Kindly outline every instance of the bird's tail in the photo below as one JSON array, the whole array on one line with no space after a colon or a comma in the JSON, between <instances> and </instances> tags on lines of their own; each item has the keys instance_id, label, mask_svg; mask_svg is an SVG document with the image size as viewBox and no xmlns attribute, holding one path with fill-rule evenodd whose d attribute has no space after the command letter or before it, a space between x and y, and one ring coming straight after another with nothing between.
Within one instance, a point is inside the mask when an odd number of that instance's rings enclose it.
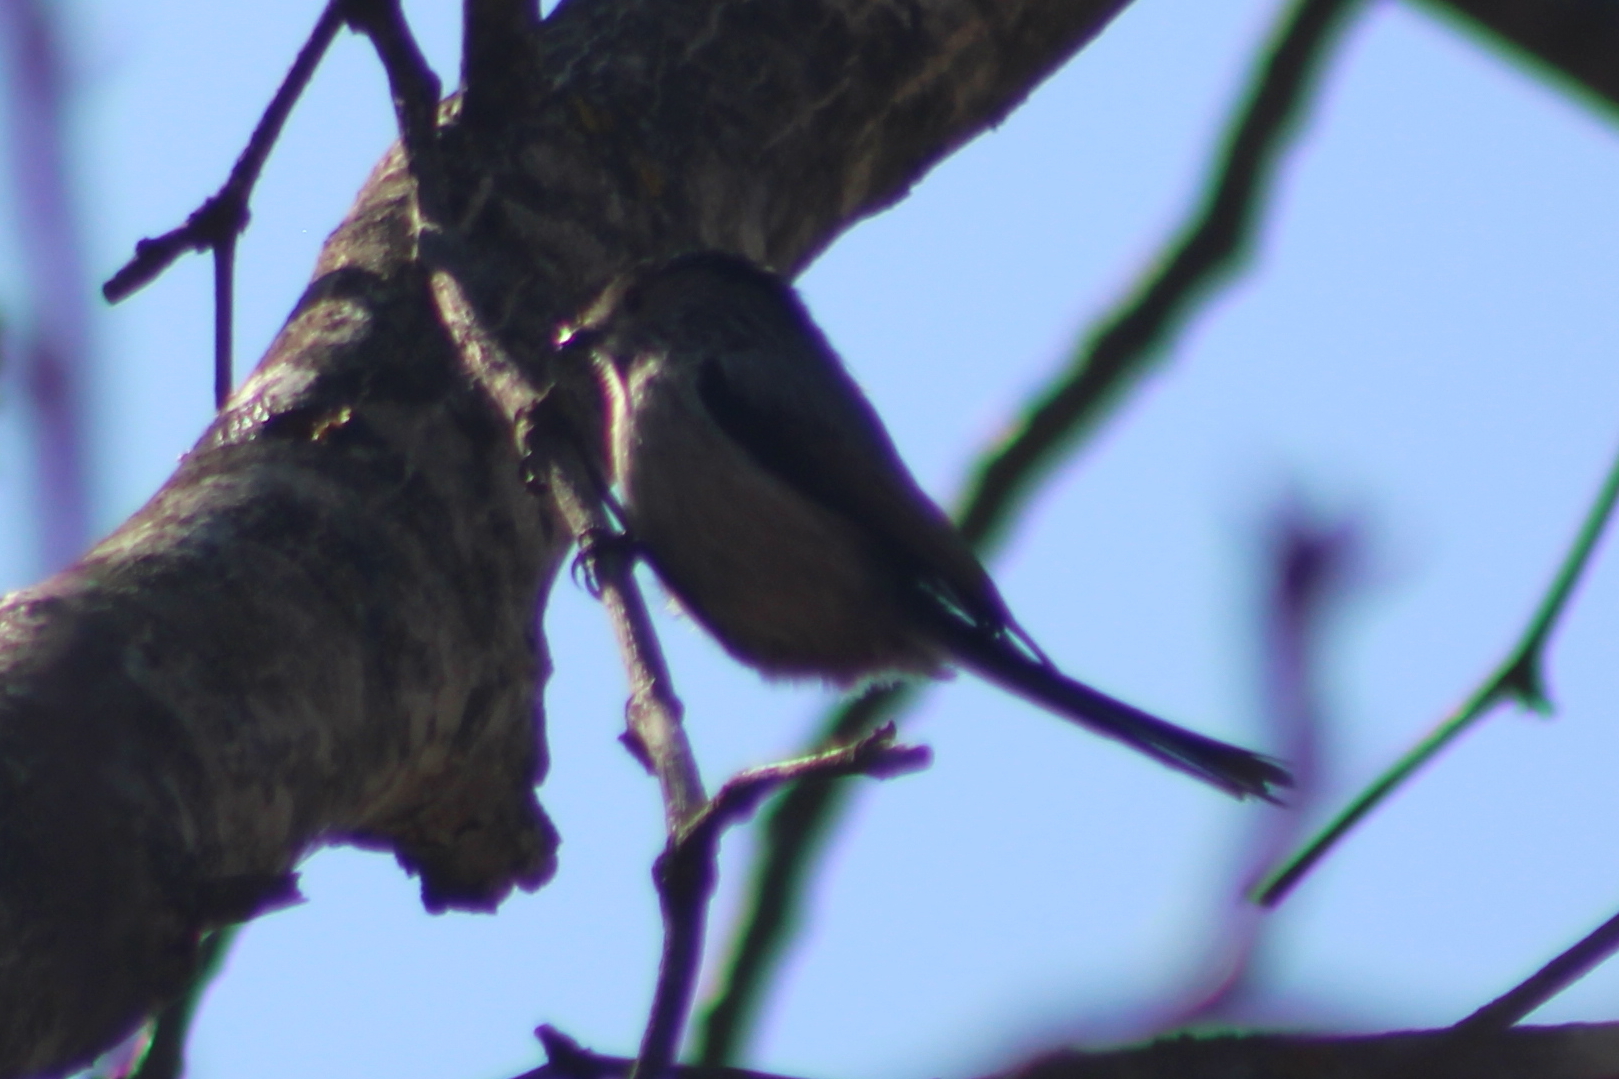
<instances>
[{"instance_id":1,"label":"bird's tail","mask_svg":"<svg viewBox=\"0 0 1619 1079\"><path fill-rule=\"evenodd\" d=\"M1279 763L1269 758L1174 725L1064 675L1048 662L1024 655L1004 633L992 635L952 621L950 646L959 661L980 675L1099 734L1122 742L1173 768L1186 772L1240 799L1251 796L1277 803L1276 789L1292 786L1292 777Z\"/></svg>"}]
</instances>

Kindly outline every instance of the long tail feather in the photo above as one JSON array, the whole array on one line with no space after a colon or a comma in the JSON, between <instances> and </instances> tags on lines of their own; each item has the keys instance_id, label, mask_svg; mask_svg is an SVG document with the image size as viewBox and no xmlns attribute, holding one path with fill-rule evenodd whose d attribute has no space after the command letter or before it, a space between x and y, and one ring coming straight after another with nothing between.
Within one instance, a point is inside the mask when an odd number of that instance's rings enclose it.
<instances>
[{"instance_id":1,"label":"long tail feather","mask_svg":"<svg viewBox=\"0 0 1619 1079\"><path fill-rule=\"evenodd\" d=\"M1279 763L1261 755L1181 728L1060 673L1054 666L1041 663L1021 653L1005 636L992 636L949 619L948 643L960 662L992 682L1029 699L1094 732L1119 741L1171 767L1186 772L1240 799L1251 796L1278 803L1277 789L1292 786L1292 777Z\"/></svg>"}]
</instances>

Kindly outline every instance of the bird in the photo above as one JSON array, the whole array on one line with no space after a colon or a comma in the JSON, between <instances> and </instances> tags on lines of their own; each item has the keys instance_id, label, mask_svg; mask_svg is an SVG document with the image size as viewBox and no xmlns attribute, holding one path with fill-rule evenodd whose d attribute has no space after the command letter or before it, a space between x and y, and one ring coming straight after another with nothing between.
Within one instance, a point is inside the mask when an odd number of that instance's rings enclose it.
<instances>
[{"instance_id":1,"label":"bird","mask_svg":"<svg viewBox=\"0 0 1619 1079\"><path fill-rule=\"evenodd\" d=\"M706 249L643 265L614 279L557 337L561 350L586 355L604 397L606 492L639 556L649 563L668 592L736 658L770 678L816 678L841 687L905 677L942 677L958 665L1085 728L1235 795L1274 801L1292 779L1280 762L1170 723L1064 674L1019 625L986 570L947 516L917 485L878 415L787 280L741 256Z\"/></svg>"}]
</instances>

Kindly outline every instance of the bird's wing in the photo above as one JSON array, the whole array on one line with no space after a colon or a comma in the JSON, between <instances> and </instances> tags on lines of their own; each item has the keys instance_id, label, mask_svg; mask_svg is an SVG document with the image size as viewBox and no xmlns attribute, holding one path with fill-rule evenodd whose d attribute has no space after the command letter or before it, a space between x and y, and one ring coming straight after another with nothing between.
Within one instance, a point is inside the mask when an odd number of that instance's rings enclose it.
<instances>
[{"instance_id":1,"label":"bird's wing","mask_svg":"<svg viewBox=\"0 0 1619 1079\"><path fill-rule=\"evenodd\" d=\"M825 354L793 365L791 379L771 378L765 372L780 371L780 366L751 361L746 349L704 358L697 373L697 394L714 423L759 465L801 493L866 529L880 549L972 624L984 629L1005 629L1012 621L990 578L947 517L915 483L872 406L827 346Z\"/></svg>"}]
</instances>

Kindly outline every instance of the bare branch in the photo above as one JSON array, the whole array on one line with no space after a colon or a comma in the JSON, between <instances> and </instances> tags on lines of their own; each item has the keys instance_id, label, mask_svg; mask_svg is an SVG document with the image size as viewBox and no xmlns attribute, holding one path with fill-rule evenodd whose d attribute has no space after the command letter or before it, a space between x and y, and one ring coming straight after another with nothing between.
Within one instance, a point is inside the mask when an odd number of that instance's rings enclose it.
<instances>
[{"instance_id":1,"label":"bare branch","mask_svg":"<svg viewBox=\"0 0 1619 1079\"><path fill-rule=\"evenodd\" d=\"M515 1079L626 1079L635 1063L633 1058L604 1055L584 1048L577 1041L549 1025L541 1025L535 1032L548 1056L547 1064L523 1074ZM787 1079L787 1077L739 1068L718 1068L702 1066L672 1065L666 1073L679 1079Z\"/></svg>"},{"instance_id":2,"label":"bare branch","mask_svg":"<svg viewBox=\"0 0 1619 1079\"><path fill-rule=\"evenodd\" d=\"M852 789L838 779L820 778L791 784L762 823L761 854L757 857L748 889L749 904L736 929L729 959L714 997L702 1011L695 1057L703 1065L715 1068L736 1057L763 1001L764 990L797 925L809 874L840 819ZM915 683L877 687L831 712L815 745L837 745L858 737L907 707L916 698L918 687Z\"/></svg>"},{"instance_id":3,"label":"bare branch","mask_svg":"<svg viewBox=\"0 0 1619 1079\"><path fill-rule=\"evenodd\" d=\"M628 540L614 532L601 506L602 489L579 455L573 454L571 460L559 453L551 481L555 499L579 546L592 578L594 591L608 611L630 686L625 744L660 783L669 835L676 836L701 816L707 804L699 771L681 722L684 709L677 696L647 608L633 575L634 557Z\"/></svg>"},{"instance_id":4,"label":"bare branch","mask_svg":"<svg viewBox=\"0 0 1619 1079\"><path fill-rule=\"evenodd\" d=\"M1590 558L1619 498L1619 457L1615 458L1568 552L1519 639L1503 661L1468 696L1459 707L1367 787L1301 850L1277 867L1255 891L1255 901L1268 907L1279 903L1355 825L1462 733L1500 704L1511 701L1535 712L1550 713L1554 707L1545 692L1541 671L1545 646Z\"/></svg>"},{"instance_id":5,"label":"bare branch","mask_svg":"<svg viewBox=\"0 0 1619 1079\"><path fill-rule=\"evenodd\" d=\"M418 189L417 195L429 220L442 222L446 195L446 183L438 140L438 108L442 91L441 81L428 64L404 16L398 0L342 0L344 18L352 28L370 38L387 73L399 130Z\"/></svg>"},{"instance_id":6,"label":"bare branch","mask_svg":"<svg viewBox=\"0 0 1619 1079\"><path fill-rule=\"evenodd\" d=\"M1449 1030L1400 1032L1366 1036L1246 1035L1164 1039L1146 1046L1094 1053L1062 1049L987 1079L1221 1079L1236 1075L1260 1079L1296 1079L1302 1075L1340 1079L1606 1079L1619 1072L1619 1024L1573 1025L1558 1027L1519 1028L1483 1038L1467 1058L1436 1056L1435 1050L1449 1042Z\"/></svg>"},{"instance_id":7,"label":"bare branch","mask_svg":"<svg viewBox=\"0 0 1619 1079\"><path fill-rule=\"evenodd\" d=\"M247 228L252 191L289 115L341 26L343 0L330 0L260 120L225 184L180 226L158 237L138 241L135 256L103 285L103 295L109 303L117 303L155 279L186 251L213 250L215 258L215 350L214 391L216 408L222 408L233 384L233 286L236 238Z\"/></svg>"},{"instance_id":8,"label":"bare branch","mask_svg":"<svg viewBox=\"0 0 1619 1079\"><path fill-rule=\"evenodd\" d=\"M675 1058L700 969L708 905L716 878L718 843L725 828L747 816L767 794L787 782L861 775L885 779L925 767L931 757L927 748L895 745L895 727L890 723L855 744L787 762L750 770L734 777L675 834L654 869L665 928L665 942L652 1011L630 1079L661 1076Z\"/></svg>"},{"instance_id":9,"label":"bare branch","mask_svg":"<svg viewBox=\"0 0 1619 1079\"><path fill-rule=\"evenodd\" d=\"M1515 987L1462 1020L1453 1028L1458 1035L1471 1039L1479 1034L1503 1030L1518 1023L1604 962L1619 948L1619 915L1615 915Z\"/></svg>"},{"instance_id":10,"label":"bare branch","mask_svg":"<svg viewBox=\"0 0 1619 1079\"><path fill-rule=\"evenodd\" d=\"M974 466L958 519L962 533L981 549L993 546L1036 479L1061 459L1060 454L1099 421L1120 392L1142 374L1220 280L1233 272L1249 251L1270 184L1301 113L1313 95L1321 65L1362 0L1297 0L1282 18L1253 77L1249 95L1230 122L1218 166L1212 169L1200 207L1169 248L1149 263L1153 268L1120 308L1109 315L1074 349L1067 371L1037 397L1003 443Z\"/></svg>"}]
</instances>

